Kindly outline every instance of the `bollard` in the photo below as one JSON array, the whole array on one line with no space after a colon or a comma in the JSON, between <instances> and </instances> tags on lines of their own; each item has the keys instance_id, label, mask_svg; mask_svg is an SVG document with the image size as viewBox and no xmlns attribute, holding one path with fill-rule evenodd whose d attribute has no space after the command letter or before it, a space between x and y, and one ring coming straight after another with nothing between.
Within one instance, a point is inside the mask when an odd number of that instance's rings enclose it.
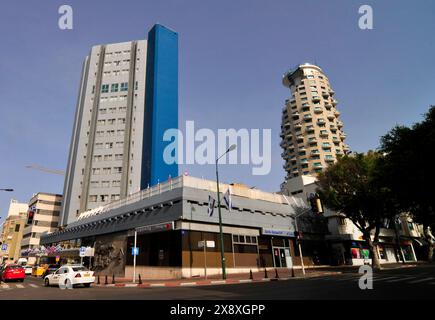
<instances>
[{"instance_id":1,"label":"bollard","mask_svg":"<svg viewBox=\"0 0 435 320\"><path fill-rule=\"evenodd\" d=\"M100 277L98 274L97 281L98 286L100 283Z\"/></svg>"},{"instance_id":2,"label":"bollard","mask_svg":"<svg viewBox=\"0 0 435 320\"><path fill-rule=\"evenodd\" d=\"M293 266L291 269L291 273L292 277L295 277L295 274Z\"/></svg>"},{"instance_id":3,"label":"bollard","mask_svg":"<svg viewBox=\"0 0 435 320\"><path fill-rule=\"evenodd\" d=\"M265 273L264 277L267 278L268 278L267 268L266 267L264 271Z\"/></svg>"},{"instance_id":4,"label":"bollard","mask_svg":"<svg viewBox=\"0 0 435 320\"><path fill-rule=\"evenodd\" d=\"M250 278L252 281L253 277L252 268L250 271Z\"/></svg>"},{"instance_id":5,"label":"bollard","mask_svg":"<svg viewBox=\"0 0 435 320\"><path fill-rule=\"evenodd\" d=\"M276 268L275 269L275 278L279 278L278 272Z\"/></svg>"},{"instance_id":6,"label":"bollard","mask_svg":"<svg viewBox=\"0 0 435 320\"><path fill-rule=\"evenodd\" d=\"M138 277L139 280L139 284L142 284L141 276L140 273Z\"/></svg>"},{"instance_id":7,"label":"bollard","mask_svg":"<svg viewBox=\"0 0 435 320\"><path fill-rule=\"evenodd\" d=\"M112 284L115 284L115 276L113 273L112 278Z\"/></svg>"},{"instance_id":8,"label":"bollard","mask_svg":"<svg viewBox=\"0 0 435 320\"><path fill-rule=\"evenodd\" d=\"M105 283L103 284L107 285L108 283L108 277L109 276L105 275Z\"/></svg>"}]
</instances>

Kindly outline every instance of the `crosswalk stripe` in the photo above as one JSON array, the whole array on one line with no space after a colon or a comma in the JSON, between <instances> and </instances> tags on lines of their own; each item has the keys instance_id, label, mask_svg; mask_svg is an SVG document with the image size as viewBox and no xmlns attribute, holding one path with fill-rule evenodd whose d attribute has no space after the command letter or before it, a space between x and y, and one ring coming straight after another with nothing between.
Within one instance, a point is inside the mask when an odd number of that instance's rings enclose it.
<instances>
[{"instance_id":1,"label":"crosswalk stripe","mask_svg":"<svg viewBox=\"0 0 435 320\"><path fill-rule=\"evenodd\" d=\"M420 279L414 280L409 282L409 284L413 284L417 283L431 281L429 280L435 279L434 277L429 277L427 278Z\"/></svg>"},{"instance_id":2,"label":"crosswalk stripe","mask_svg":"<svg viewBox=\"0 0 435 320\"><path fill-rule=\"evenodd\" d=\"M24 288L24 285L20 284L16 284L16 287L22 289L20 288Z\"/></svg>"},{"instance_id":3,"label":"crosswalk stripe","mask_svg":"<svg viewBox=\"0 0 435 320\"><path fill-rule=\"evenodd\" d=\"M8 289L9 287L10 286L6 284L2 284L1 287L4 289Z\"/></svg>"},{"instance_id":4,"label":"crosswalk stripe","mask_svg":"<svg viewBox=\"0 0 435 320\"><path fill-rule=\"evenodd\" d=\"M28 285L34 288L38 288L38 286L34 284L29 283L31 284Z\"/></svg>"}]
</instances>

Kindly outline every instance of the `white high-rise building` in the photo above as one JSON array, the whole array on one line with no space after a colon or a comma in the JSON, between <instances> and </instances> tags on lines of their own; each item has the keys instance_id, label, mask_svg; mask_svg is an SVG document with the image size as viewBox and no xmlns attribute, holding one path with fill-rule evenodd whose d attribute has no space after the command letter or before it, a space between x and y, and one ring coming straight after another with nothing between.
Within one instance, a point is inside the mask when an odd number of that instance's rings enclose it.
<instances>
[{"instance_id":1,"label":"white high-rise building","mask_svg":"<svg viewBox=\"0 0 435 320\"><path fill-rule=\"evenodd\" d=\"M282 113L281 138L282 156L285 161L284 168L287 174L285 180L307 175L315 176L340 157L349 152L349 147L345 142L346 135L342 128L344 123L339 119L340 113L337 108L338 101L335 99L334 92L327 77L320 67L307 63L298 66L284 74L283 83L291 92L291 98L287 99Z\"/></svg>"},{"instance_id":2,"label":"white high-rise building","mask_svg":"<svg viewBox=\"0 0 435 320\"><path fill-rule=\"evenodd\" d=\"M142 144L144 131L145 88L147 49L147 40L127 42L94 46L84 61L79 92L64 188L64 199L60 221L60 225L65 225L74 221L80 212L98 207L140 190L141 180L142 154Z\"/></svg>"}]
</instances>

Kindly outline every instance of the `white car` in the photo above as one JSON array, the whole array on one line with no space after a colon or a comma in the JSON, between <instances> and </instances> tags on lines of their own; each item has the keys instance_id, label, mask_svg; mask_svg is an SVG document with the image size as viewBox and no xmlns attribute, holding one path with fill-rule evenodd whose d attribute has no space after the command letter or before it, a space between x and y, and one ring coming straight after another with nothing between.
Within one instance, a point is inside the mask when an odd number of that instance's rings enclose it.
<instances>
[{"instance_id":1,"label":"white car","mask_svg":"<svg viewBox=\"0 0 435 320\"><path fill-rule=\"evenodd\" d=\"M27 266L23 266L23 267L25 271L25 275L31 275L32 273L32 271L33 267L31 266L25 265Z\"/></svg>"},{"instance_id":2,"label":"white car","mask_svg":"<svg viewBox=\"0 0 435 320\"><path fill-rule=\"evenodd\" d=\"M80 265L64 265L53 273L48 275L44 278L44 282L45 286L57 285L62 288L71 288L76 285L82 284L86 287L90 287L90 286L95 280L94 272L89 270L84 267Z\"/></svg>"}]
</instances>

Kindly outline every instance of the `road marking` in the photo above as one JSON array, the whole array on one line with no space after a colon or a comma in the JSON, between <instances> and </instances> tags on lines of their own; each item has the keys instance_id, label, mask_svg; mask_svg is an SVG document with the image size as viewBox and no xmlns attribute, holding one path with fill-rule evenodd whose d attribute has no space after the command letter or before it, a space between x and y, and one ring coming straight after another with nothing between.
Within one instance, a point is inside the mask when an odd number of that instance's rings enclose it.
<instances>
[{"instance_id":1,"label":"road marking","mask_svg":"<svg viewBox=\"0 0 435 320\"><path fill-rule=\"evenodd\" d=\"M211 281L212 284L223 284L227 282L224 280L218 280L216 281Z\"/></svg>"},{"instance_id":2,"label":"road marking","mask_svg":"<svg viewBox=\"0 0 435 320\"><path fill-rule=\"evenodd\" d=\"M24 288L24 285L20 284L16 284L16 287L22 289L20 288Z\"/></svg>"},{"instance_id":3,"label":"road marking","mask_svg":"<svg viewBox=\"0 0 435 320\"><path fill-rule=\"evenodd\" d=\"M164 284L159 283L155 284L150 284L151 287L163 287L166 285Z\"/></svg>"},{"instance_id":4,"label":"road marking","mask_svg":"<svg viewBox=\"0 0 435 320\"><path fill-rule=\"evenodd\" d=\"M427 278L419 279L412 281L409 282L409 284L413 284L417 283L426 282L431 280L435 278L433 277L429 277Z\"/></svg>"},{"instance_id":5,"label":"road marking","mask_svg":"<svg viewBox=\"0 0 435 320\"><path fill-rule=\"evenodd\" d=\"M139 285L137 284L125 284L125 287L136 287Z\"/></svg>"},{"instance_id":6,"label":"road marking","mask_svg":"<svg viewBox=\"0 0 435 320\"><path fill-rule=\"evenodd\" d=\"M31 284L28 285L34 288L37 288L40 287L34 284L29 283Z\"/></svg>"},{"instance_id":7,"label":"road marking","mask_svg":"<svg viewBox=\"0 0 435 320\"><path fill-rule=\"evenodd\" d=\"M391 277L381 278L382 277L375 279L373 280L379 281L383 281L388 280L397 279L397 276L393 276L395 277Z\"/></svg>"},{"instance_id":8,"label":"road marking","mask_svg":"<svg viewBox=\"0 0 435 320\"><path fill-rule=\"evenodd\" d=\"M390 283L394 283L397 282L410 280L416 278L414 277L403 277L398 279L392 280L387 280L386 282Z\"/></svg>"},{"instance_id":9,"label":"road marking","mask_svg":"<svg viewBox=\"0 0 435 320\"><path fill-rule=\"evenodd\" d=\"M5 284L3 284L0 286L4 289L9 289L9 285Z\"/></svg>"}]
</instances>

